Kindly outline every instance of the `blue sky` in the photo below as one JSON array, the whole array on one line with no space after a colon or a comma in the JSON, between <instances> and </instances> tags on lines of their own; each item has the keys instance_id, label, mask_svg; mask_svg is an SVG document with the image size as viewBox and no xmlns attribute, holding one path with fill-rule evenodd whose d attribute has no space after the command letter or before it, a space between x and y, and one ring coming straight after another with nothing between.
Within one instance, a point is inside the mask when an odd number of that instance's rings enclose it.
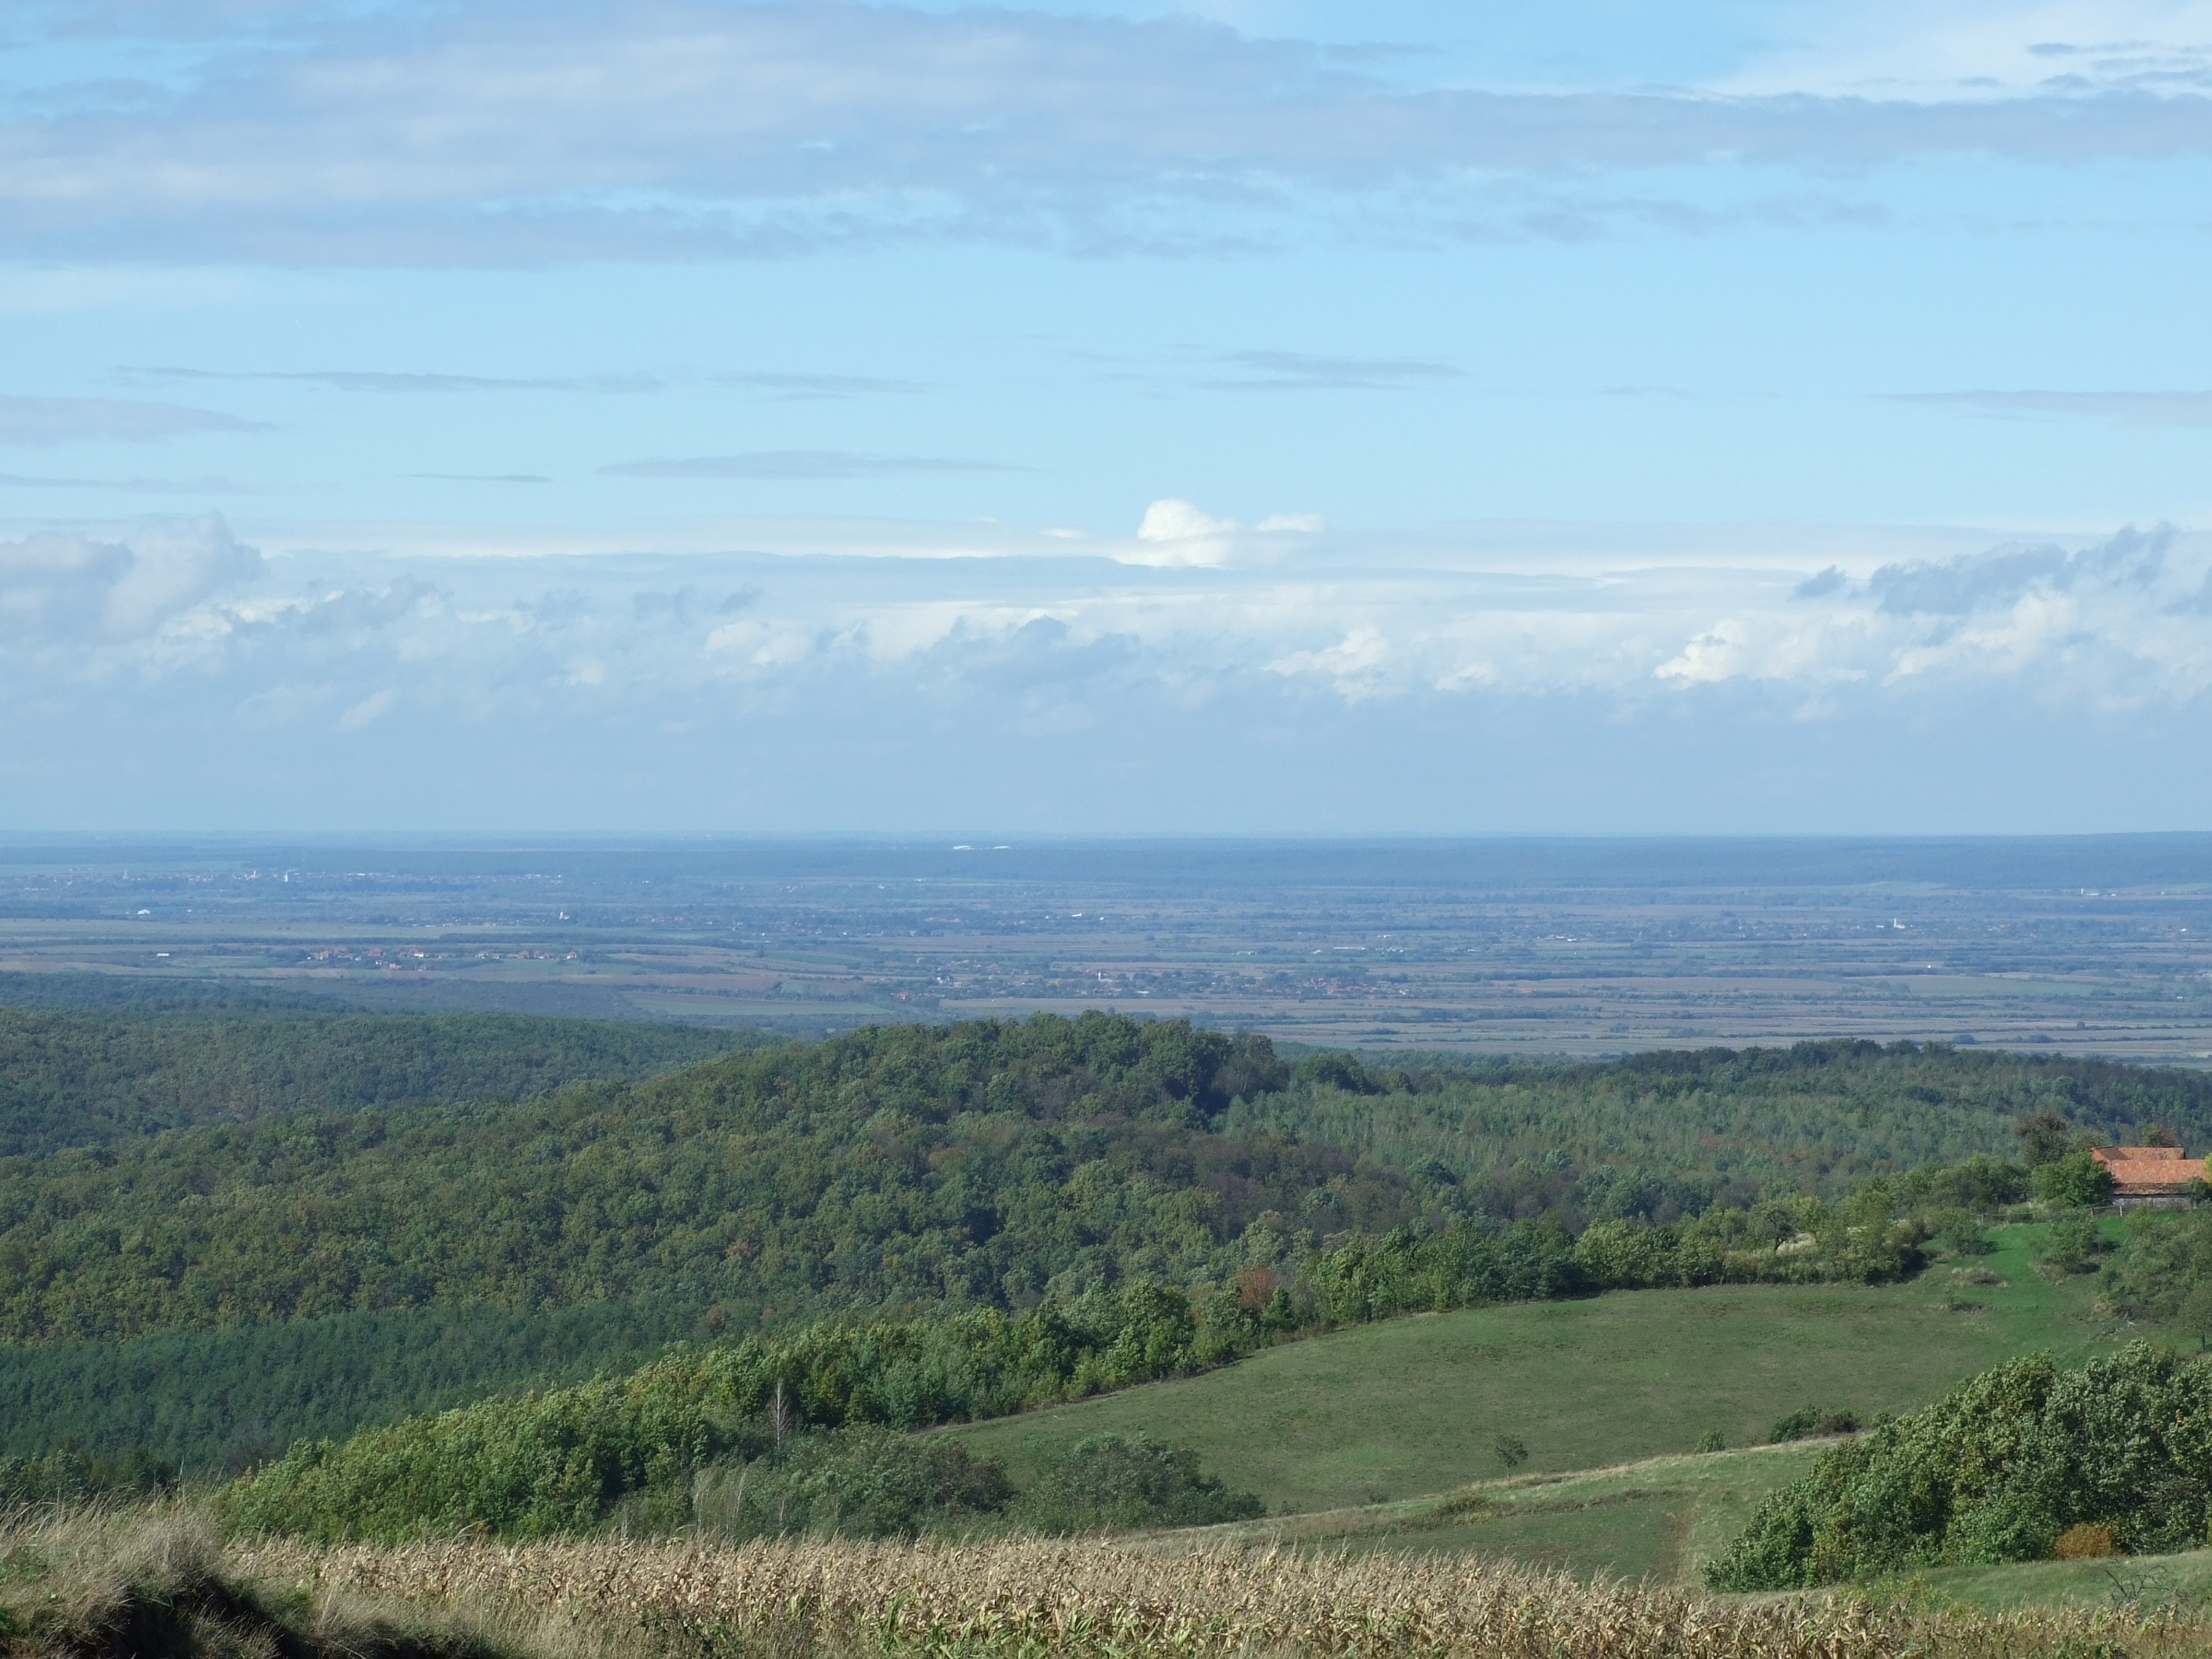
<instances>
[{"instance_id":1,"label":"blue sky","mask_svg":"<svg viewBox=\"0 0 2212 1659\"><path fill-rule=\"evenodd\" d=\"M8 8L0 46L0 828L1481 831L2067 830L2212 828L2212 3L1042 5L288 3L286 0L94 0Z\"/></svg>"}]
</instances>

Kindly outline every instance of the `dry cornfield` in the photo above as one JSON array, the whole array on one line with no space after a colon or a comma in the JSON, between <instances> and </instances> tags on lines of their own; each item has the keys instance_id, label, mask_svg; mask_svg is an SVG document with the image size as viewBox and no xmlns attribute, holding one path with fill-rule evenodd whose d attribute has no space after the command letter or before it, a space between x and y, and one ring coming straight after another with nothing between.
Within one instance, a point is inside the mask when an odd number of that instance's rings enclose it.
<instances>
[{"instance_id":1,"label":"dry cornfield","mask_svg":"<svg viewBox=\"0 0 2212 1659\"><path fill-rule=\"evenodd\" d=\"M1886 1605L1851 1595L1726 1600L1668 1587L1598 1583L1457 1555L1324 1556L1218 1546L1176 1553L1105 1540L1010 1540L963 1544L761 1541L739 1547L600 1540L507 1545L471 1540L321 1549L276 1540L236 1547L236 1566L264 1582L313 1591L512 1612L520 1620L600 1631L625 1648L772 1655L1007 1656L1007 1659L1132 1659L1139 1654L1302 1656L1374 1659L1467 1655L1515 1659L1855 1659L1893 1656L1994 1659L2212 1653L2212 1621L2174 1611L2108 1608L1990 1615Z\"/></svg>"}]
</instances>

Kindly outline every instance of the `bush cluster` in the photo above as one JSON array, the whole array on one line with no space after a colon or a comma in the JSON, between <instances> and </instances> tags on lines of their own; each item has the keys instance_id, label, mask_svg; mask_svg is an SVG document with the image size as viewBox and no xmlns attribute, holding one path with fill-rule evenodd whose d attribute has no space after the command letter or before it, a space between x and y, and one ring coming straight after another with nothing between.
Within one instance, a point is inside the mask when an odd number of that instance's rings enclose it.
<instances>
[{"instance_id":1,"label":"bush cluster","mask_svg":"<svg viewBox=\"0 0 2212 1659\"><path fill-rule=\"evenodd\" d=\"M2020 1359L1973 1378L1935 1404L1824 1452L1811 1472L1763 1502L1747 1529L1708 1571L1713 1588L1734 1590L1783 1589L1873 1577L1912 1566L2048 1559L2069 1534L2081 1550L2084 1528L2102 1529L2117 1550L2159 1553L2203 1543L2212 1497L2212 1361L2187 1361L2141 1342L2074 1370L2061 1370L2047 1355Z\"/></svg>"},{"instance_id":2,"label":"bush cluster","mask_svg":"<svg viewBox=\"0 0 2212 1659\"><path fill-rule=\"evenodd\" d=\"M758 1457L793 1431L918 1427L1004 1414L1030 1405L1189 1372L1249 1349L1267 1332L1265 1317L1245 1310L1203 1328L1183 1293L1139 1285L1012 1316L988 1309L942 1317L826 1326L672 1356L626 1376L503 1399L363 1431L343 1442L307 1442L232 1486L224 1502L232 1524L252 1530L391 1540L482 1525L506 1536L526 1537L592 1529L627 1496L666 1487L708 1463Z\"/></svg>"},{"instance_id":3,"label":"bush cluster","mask_svg":"<svg viewBox=\"0 0 2212 1659\"><path fill-rule=\"evenodd\" d=\"M1100 1434L1060 1448L1031 1485L1018 1491L997 1463L943 1436L904 1434L867 1426L793 1434L750 1456L732 1456L704 1467L685 1480L624 1502L617 1513L625 1531L661 1534L684 1528L732 1540L800 1535L906 1539L1011 1530L1057 1535L1206 1525L1259 1516L1266 1507L1255 1495L1233 1492L1201 1468L1196 1452L1141 1435Z\"/></svg>"}]
</instances>

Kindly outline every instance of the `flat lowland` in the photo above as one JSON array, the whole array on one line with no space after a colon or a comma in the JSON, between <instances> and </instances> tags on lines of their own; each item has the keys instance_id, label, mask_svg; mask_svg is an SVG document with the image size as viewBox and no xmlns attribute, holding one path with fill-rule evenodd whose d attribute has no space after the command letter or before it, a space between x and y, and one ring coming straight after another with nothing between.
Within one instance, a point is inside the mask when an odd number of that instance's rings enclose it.
<instances>
[{"instance_id":1,"label":"flat lowland","mask_svg":"<svg viewBox=\"0 0 2212 1659\"><path fill-rule=\"evenodd\" d=\"M1517 1304L1392 1320L1277 1347L1215 1372L945 1431L1005 1463L1018 1481L1032 1476L1056 1449L1098 1431L1140 1432L1189 1445L1231 1486L1259 1493L1273 1514L1304 1514L1443 1493L1504 1475L1496 1445L1509 1436L1526 1444L1525 1475L1592 1470L1692 1451L1713 1431L1730 1447L1759 1443L1777 1418L1808 1404L1861 1414L1911 1410L2010 1355L2044 1348L2069 1359L2111 1345L2124 1334L2091 1315L2087 1279L2048 1282L2033 1265L2041 1227L2000 1229L1995 1253L1963 1263L1942 1263L1902 1285L1753 1286L1624 1292L1571 1302ZM1615 1565L1570 1553L1579 1565L1644 1570L1626 1555Z\"/></svg>"}]
</instances>

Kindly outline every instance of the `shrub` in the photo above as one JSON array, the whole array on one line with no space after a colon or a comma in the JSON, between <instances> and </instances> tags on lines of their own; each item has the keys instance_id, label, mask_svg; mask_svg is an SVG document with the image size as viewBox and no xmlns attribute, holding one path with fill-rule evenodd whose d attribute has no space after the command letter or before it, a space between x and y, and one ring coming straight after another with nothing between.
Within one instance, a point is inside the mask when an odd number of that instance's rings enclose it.
<instances>
[{"instance_id":1,"label":"shrub","mask_svg":"<svg viewBox=\"0 0 2212 1659\"><path fill-rule=\"evenodd\" d=\"M2053 1555L2057 1559L2091 1559L2110 1557L2118 1553L2112 1531L2109 1527L2081 1522L2065 1529L2054 1542Z\"/></svg>"},{"instance_id":2,"label":"shrub","mask_svg":"<svg viewBox=\"0 0 2212 1659\"><path fill-rule=\"evenodd\" d=\"M1707 1575L1713 1588L1736 1590L1791 1589L1872 1577L1912 1566L2045 1559L2070 1529L2084 1524L2107 1529L2117 1550L2153 1553L2191 1547L2203 1538L2212 1493L2212 1361L2188 1361L2142 1342L2063 1373L2046 1355L2021 1358L1972 1379L1935 1404L1824 1453L1808 1474L1770 1497Z\"/></svg>"},{"instance_id":3,"label":"shrub","mask_svg":"<svg viewBox=\"0 0 2212 1659\"><path fill-rule=\"evenodd\" d=\"M2094 1272L2100 1243L2094 1216L2086 1209L2076 1209L2065 1213L2052 1224L2042 1251L2045 1261L2063 1274Z\"/></svg>"},{"instance_id":4,"label":"shrub","mask_svg":"<svg viewBox=\"0 0 2212 1659\"><path fill-rule=\"evenodd\" d=\"M1724 1432L1717 1427L1707 1431L1699 1437L1694 1449L1700 1453L1713 1453L1726 1449L1727 1443Z\"/></svg>"},{"instance_id":5,"label":"shrub","mask_svg":"<svg viewBox=\"0 0 2212 1659\"><path fill-rule=\"evenodd\" d=\"M1231 1492L1220 1480L1202 1472L1195 1451L1136 1435L1109 1433L1081 1439L1060 1455L1012 1507L1012 1516L1026 1529L1056 1534L1099 1531L1206 1525L1261 1516L1265 1504L1254 1494Z\"/></svg>"},{"instance_id":6,"label":"shrub","mask_svg":"<svg viewBox=\"0 0 2212 1659\"><path fill-rule=\"evenodd\" d=\"M1826 1411L1808 1405L1777 1420L1770 1430L1769 1443L1777 1444L1813 1437L1839 1436L1856 1432L1863 1426L1856 1413L1848 1409Z\"/></svg>"},{"instance_id":7,"label":"shrub","mask_svg":"<svg viewBox=\"0 0 2212 1659\"><path fill-rule=\"evenodd\" d=\"M2110 1201L2113 1182L2110 1170L2084 1149L2034 1168L2032 1177L2036 1195L2051 1203L2076 1207L2094 1207Z\"/></svg>"},{"instance_id":8,"label":"shrub","mask_svg":"<svg viewBox=\"0 0 2212 1659\"><path fill-rule=\"evenodd\" d=\"M691 1519L702 1529L739 1539L781 1534L914 1539L927 1532L960 1528L999 1514L1013 1495L1012 1486L996 1462L975 1456L957 1440L866 1428L798 1435L757 1459L703 1471L676 1489L690 1498ZM682 1522L679 1515L648 1517Z\"/></svg>"}]
</instances>

